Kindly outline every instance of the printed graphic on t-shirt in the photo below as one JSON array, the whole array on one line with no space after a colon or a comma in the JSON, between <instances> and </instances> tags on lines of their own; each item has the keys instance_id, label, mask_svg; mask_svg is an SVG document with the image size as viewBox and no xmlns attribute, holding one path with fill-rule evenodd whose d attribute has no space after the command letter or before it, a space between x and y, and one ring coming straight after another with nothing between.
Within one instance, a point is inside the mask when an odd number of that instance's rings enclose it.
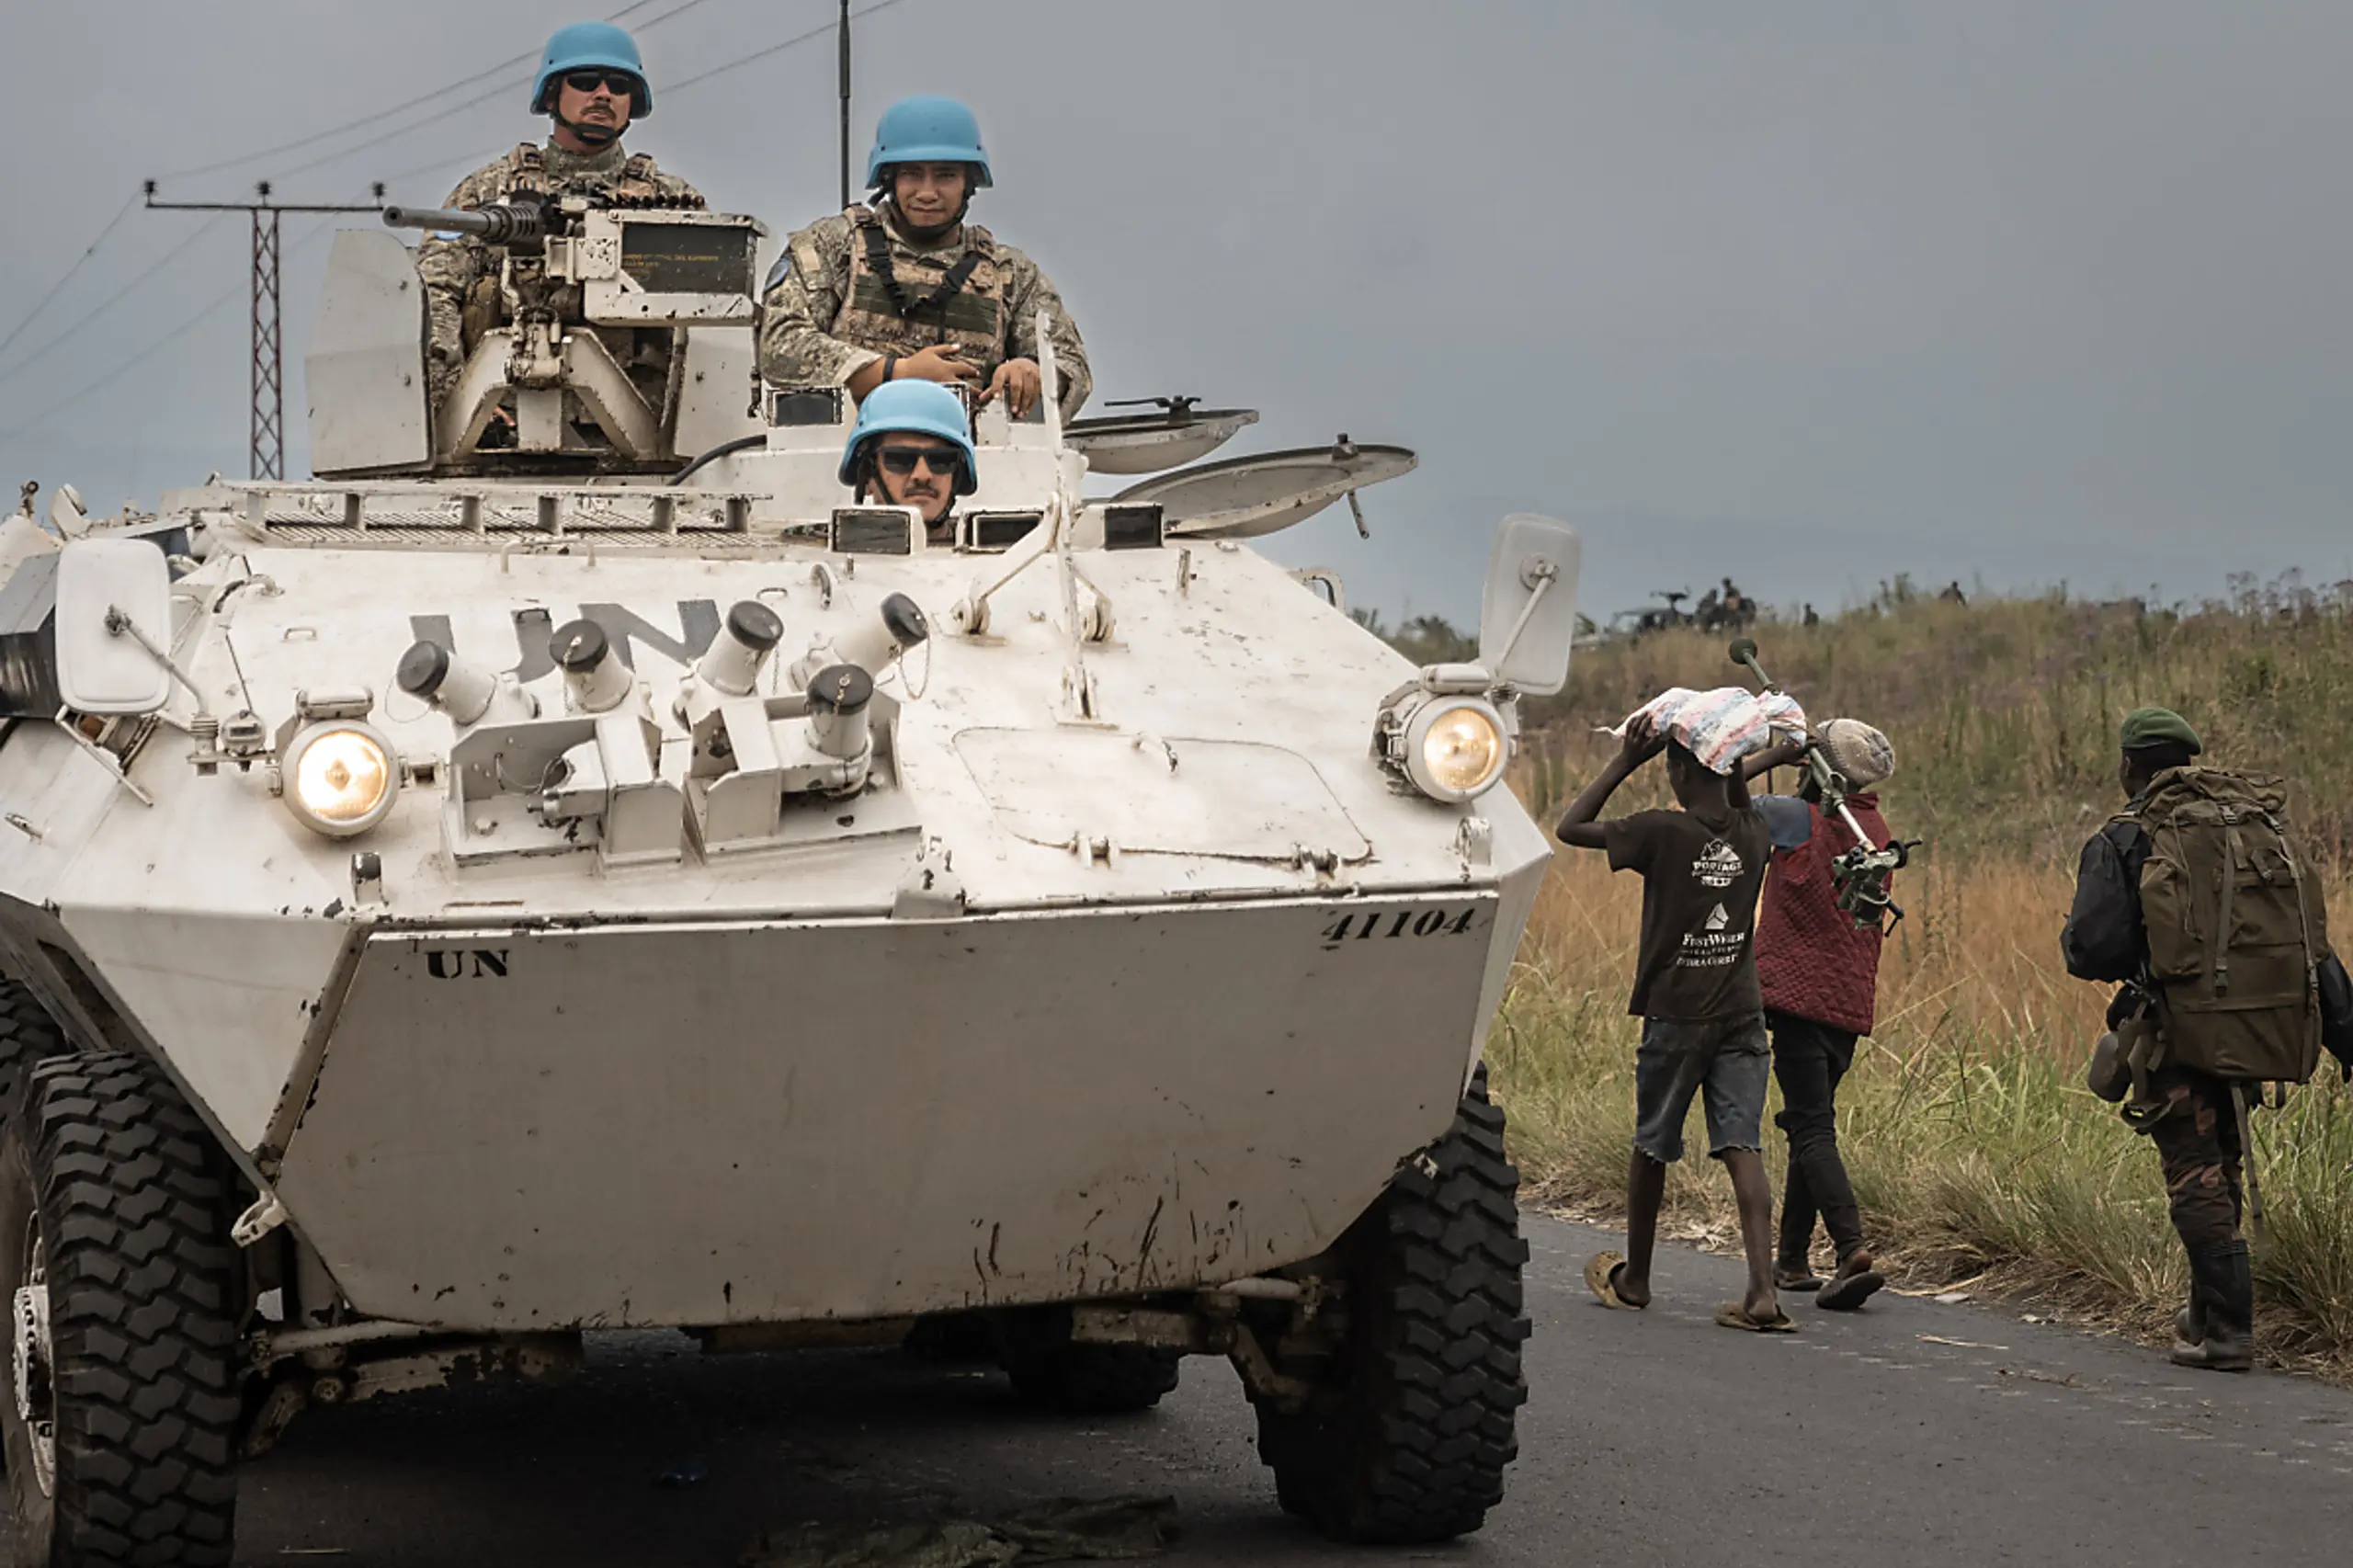
<instances>
[{"instance_id":1,"label":"printed graphic on t-shirt","mask_svg":"<svg viewBox=\"0 0 2353 1568\"><path fill-rule=\"evenodd\" d=\"M1693 970L1718 969L1737 963L1746 951L1747 931L1730 929L1732 920L1725 903L1718 901L1703 918L1701 930L1685 932L1674 964L1677 968ZM1739 879L1745 868L1739 853L1726 841L1718 837L1708 844L1693 863L1692 873L1696 881L1709 888L1726 889Z\"/></svg>"},{"instance_id":2,"label":"printed graphic on t-shirt","mask_svg":"<svg viewBox=\"0 0 2353 1568\"><path fill-rule=\"evenodd\" d=\"M1711 920L1708 931L1685 933L1676 964L1680 969L1713 969L1735 964L1745 954L1748 938L1748 933L1717 928Z\"/></svg>"},{"instance_id":3,"label":"printed graphic on t-shirt","mask_svg":"<svg viewBox=\"0 0 2353 1568\"><path fill-rule=\"evenodd\" d=\"M1760 1006L1752 954L1756 903L1771 845L1764 819L1751 807L1717 824L1679 811L1645 811L1604 824L1613 869L1640 869L1644 879L1642 924L1630 1010L1643 1016L1697 1022L1745 1015Z\"/></svg>"},{"instance_id":4,"label":"printed graphic on t-shirt","mask_svg":"<svg viewBox=\"0 0 2353 1568\"><path fill-rule=\"evenodd\" d=\"M1694 863L1692 875L1704 885L1718 890L1731 887L1740 877L1744 869L1743 861L1733 846L1719 837L1709 844Z\"/></svg>"}]
</instances>

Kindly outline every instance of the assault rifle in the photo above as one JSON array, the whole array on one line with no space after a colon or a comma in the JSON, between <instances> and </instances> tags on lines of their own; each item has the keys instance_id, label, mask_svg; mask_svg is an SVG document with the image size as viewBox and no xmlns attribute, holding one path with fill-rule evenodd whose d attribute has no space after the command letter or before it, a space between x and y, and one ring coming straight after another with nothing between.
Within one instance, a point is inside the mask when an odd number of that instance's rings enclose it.
<instances>
[{"instance_id":1,"label":"assault rifle","mask_svg":"<svg viewBox=\"0 0 2353 1568\"><path fill-rule=\"evenodd\" d=\"M1908 865L1910 851L1924 841L1892 838L1886 846L1875 846L1848 806L1848 797L1857 792L1815 737L1808 733L1802 755L1802 765L1817 790L1824 809L1836 813L1856 838L1856 844L1834 858L1832 869L1837 906L1862 926L1887 932L1904 918L1904 910L1893 902L1888 882L1893 872ZM1731 662L1749 669L1766 692L1779 694L1782 690L1758 664L1756 642L1745 637L1730 644Z\"/></svg>"}]
</instances>

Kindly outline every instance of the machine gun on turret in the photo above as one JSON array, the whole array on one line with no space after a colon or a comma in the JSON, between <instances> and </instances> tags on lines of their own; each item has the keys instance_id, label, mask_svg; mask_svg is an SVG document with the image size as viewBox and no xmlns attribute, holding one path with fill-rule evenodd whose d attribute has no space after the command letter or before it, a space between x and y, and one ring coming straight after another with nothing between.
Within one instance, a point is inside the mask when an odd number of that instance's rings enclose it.
<instances>
[{"instance_id":1,"label":"machine gun on turret","mask_svg":"<svg viewBox=\"0 0 2353 1568\"><path fill-rule=\"evenodd\" d=\"M1836 814L1858 842L1833 859L1832 873L1837 905L1861 926L1888 930L1904 918L1904 911L1893 902L1888 884L1893 873L1908 865L1910 852L1924 841L1893 838L1885 846L1876 846L1849 809L1848 798L1857 791L1815 736L1807 734L1802 756L1805 771L1817 790L1824 812ZM1731 661L1751 671L1766 692L1779 693L1782 689L1760 666L1756 641L1744 637L1729 645Z\"/></svg>"},{"instance_id":2,"label":"machine gun on turret","mask_svg":"<svg viewBox=\"0 0 2353 1568\"><path fill-rule=\"evenodd\" d=\"M384 224L494 246L487 286L466 303L468 359L438 405L413 412L389 403L421 397L424 365L402 350L422 337L423 306L407 249L356 233L339 236L313 348L334 392L335 419L313 418L314 465L320 473L411 472L444 476L573 469L598 474L662 473L676 468L682 446L699 451L749 426L738 391L751 384L750 324L756 310L757 245L767 231L755 218L567 195L514 199L472 210L386 207Z\"/></svg>"},{"instance_id":3,"label":"machine gun on turret","mask_svg":"<svg viewBox=\"0 0 2353 1568\"><path fill-rule=\"evenodd\" d=\"M538 202L517 200L476 210L419 209L392 205L383 208L382 218L388 227L433 231L445 235L472 235L493 244L534 244L544 237L548 228L544 207Z\"/></svg>"}]
</instances>

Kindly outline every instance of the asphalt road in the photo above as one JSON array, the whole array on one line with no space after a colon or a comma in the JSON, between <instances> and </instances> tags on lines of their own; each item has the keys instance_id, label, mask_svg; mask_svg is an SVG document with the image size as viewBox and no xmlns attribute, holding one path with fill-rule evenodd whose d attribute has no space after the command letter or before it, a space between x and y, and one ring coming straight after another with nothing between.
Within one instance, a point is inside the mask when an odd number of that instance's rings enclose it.
<instances>
[{"instance_id":1,"label":"asphalt road","mask_svg":"<svg viewBox=\"0 0 2353 1568\"><path fill-rule=\"evenodd\" d=\"M562 1389L432 1395L303 1418L280 1449L250 1469L242 1503L241 1562L664 1568L733 1564L767 1528L815 1519L899 1521L988 1515L1055 1495L1172 1493L1187 1529L1170 1562L1273 1565L1398 1559L1485 1565L1644 1564L2132 1564L2345 1563L2353 1544L2353 1395L2275 1373L2239 1378L2177 1371L2149 1351L1992 1311L1882 1295L1866 1313L1840 1319L1796 1302L1800 1334L1768 1338L1717 1328L1711 1312L1738 1281L1732 1260L1669 1248L1649 1313L1609 1312L1592 1302L1579 1280L1583 1256L1610 1238L1565 1223L1532 1218L1530 1400L1507 1501L1473 1541L1415 1553L1361 1554L1323 1545L1279 1515L1231 1369L1199 1360L1160 1412L1117 1420L1058 1421L1017 1410L996 1376L916 1365L892 1353L704 1359L676 1335L617 1335L597 1344L589 1369ZM662 1471L692 1460L709 1479L679 1489L655 1484Z\"/></svg>"}]
</instances>

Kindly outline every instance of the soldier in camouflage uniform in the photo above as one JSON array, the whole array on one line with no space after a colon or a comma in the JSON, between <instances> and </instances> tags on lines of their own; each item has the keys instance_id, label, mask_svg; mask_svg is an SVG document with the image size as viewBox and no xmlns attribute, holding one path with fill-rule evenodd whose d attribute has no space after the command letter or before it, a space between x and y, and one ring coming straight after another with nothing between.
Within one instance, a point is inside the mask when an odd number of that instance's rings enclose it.
<instances>
[{"instance_id":1,"label":"soldier in camouflage uniform","mask_svg":"<svg viewBox=\"0 0 2353 1568\"><path fill-rule=\"evenodd\" d=\"M972 190L994 183L975 119L965 106L946 98L915 97L892 105L881 119L867 176L878 198L792 234L767 282L759 328L759 368L771 385L843 385L858 399L888 380L920 380L969 385L983 403L1002 393L1016 418L1027 415L1041 395L1035 317L1046 311L1061 386L1063 418L1074 417L1092 391L1084 345L1054 287L1032 260L965 219Z\"/></svg>"},{"instance_id":2,"label":"soldier in camouflage uniform","mask_svg":"<svg viewBox=\"0 0 2353 1568\"><path fill-rule=\"evenodd\" d=\"M658 169L649 155L626 153L620 139L629 124L651 113L652 100L635 42L620 28L603 23L580 23L559 29L547 47L533 91L532 111L551 115L554 128L545 146L524 144L461 180L443 205L470 210L513 199L588 195L620 205L700 209L705 201L690 185ZM501 250L471 236L428 235L418 246L417 260L427 308L426 372L431 405L437 414L474 347L487 331L505 324L506 304L500 291ZM597 334L657 411L662 405L675 345L672 329L599 328ZM554 308L566 320L578 320L580 306L576 286L557 291Z\"/></svg>"}]
</instances>

